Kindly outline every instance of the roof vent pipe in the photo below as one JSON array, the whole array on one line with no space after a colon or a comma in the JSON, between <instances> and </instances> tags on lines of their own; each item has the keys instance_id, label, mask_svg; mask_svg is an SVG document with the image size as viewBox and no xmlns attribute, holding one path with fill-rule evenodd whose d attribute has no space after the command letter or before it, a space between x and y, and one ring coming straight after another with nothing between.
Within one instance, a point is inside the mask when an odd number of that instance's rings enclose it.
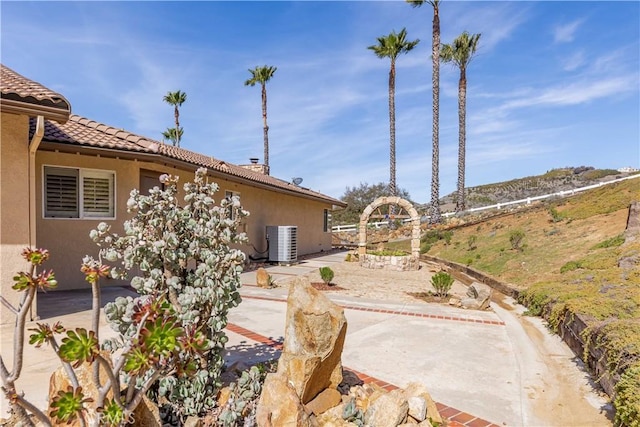
<instances>
[{"instance_id":1,"label":"roof vent pipe","mask_svg":"<svg viewBox=\"0 0 640 427\"><path fill-rule=\"evenodd\" d=\"M251 158L249 159L251 163L252 164L258 164L259 159L254 157L255 158Z\"/></svg>"}]
</instances>

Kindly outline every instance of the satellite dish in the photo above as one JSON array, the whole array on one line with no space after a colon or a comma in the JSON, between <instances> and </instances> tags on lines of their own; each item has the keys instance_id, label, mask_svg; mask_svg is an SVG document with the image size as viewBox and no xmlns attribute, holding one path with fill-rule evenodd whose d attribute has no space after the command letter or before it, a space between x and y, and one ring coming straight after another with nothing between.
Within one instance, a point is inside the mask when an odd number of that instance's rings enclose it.
<instances>
[{"instance_id":1,"label":"satellite dish","mask_svg":"<svg viewBox=\"0 0 640 427\"><path fill-rule=\"evenodd\" d=\"M297 186L301 184L303 180L303 178L299 177L295 177L297 178L292 178L292 182Z\"/></svg>"}]
</instances>

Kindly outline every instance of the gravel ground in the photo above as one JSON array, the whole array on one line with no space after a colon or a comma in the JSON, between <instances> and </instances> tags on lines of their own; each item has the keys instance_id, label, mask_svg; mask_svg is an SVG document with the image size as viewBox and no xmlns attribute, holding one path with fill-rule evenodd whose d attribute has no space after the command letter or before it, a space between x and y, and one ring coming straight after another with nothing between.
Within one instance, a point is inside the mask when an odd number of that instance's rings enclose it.
<instances>
[{"instance_id":1,"label":"gravel ground","mask_svg":"<svg viewBox=\"0 0 640 427\"><path fill-rule=\"evenodd\" d=\"M395 271L364 269L356 262L345 262L330 266L335 274L332 283L345 289L337 292L350 296L370 298L384 301L405 302L419 302L420 300L407 294L409 292L427 292L434 289L430 283L430 279L440 268L434 264L426 263L421 263L421 268L416 271L399 272ZM466 296L467 287L456 279L449 294L458 298ZM319 271L309 274L310 282L321 282Z\"/></svg>"}]
</instances>

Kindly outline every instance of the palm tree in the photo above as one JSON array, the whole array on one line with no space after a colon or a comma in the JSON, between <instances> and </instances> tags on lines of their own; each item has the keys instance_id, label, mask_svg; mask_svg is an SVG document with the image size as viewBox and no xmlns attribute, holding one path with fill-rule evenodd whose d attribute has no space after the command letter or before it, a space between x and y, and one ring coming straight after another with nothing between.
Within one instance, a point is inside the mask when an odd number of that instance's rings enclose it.
<instances>
[{"instance_id":1,"label":"palm tree","mask_svg":"<svg viewBox=\"0 0 640 427\"><path fill-rule=\"evenodd\" d=\"M173 146L179 146L179 141L181 138L183 134L183 128L179 128L179 129L176 135L176 128L167 128L167 130L166 131L162 133L164 140L168 140L168 141L172 142Z\"/></svg>"},{"instance_id":2,"label":"palm tree","mask_svg":"<svg viewBox=\"0 0 640 427\"><path fill-rule=\"evenodd\" d=\"M269 174L270 170L269 165L269 153L268 132L269 128L267 124L267 99L266 84L273 76L277 69L277 67L265 65L261 67L257 66L253 69L248 70L251 74L251 78L245 81L245 86L253 86L258 83L261 85L262 101L263 134L264 142L264 165L266 174Z\"/></svg>"},{"instance_id":3,"label":"palm tree","mask_svg":"<svg viewBox=\"0 0 640 427\"><path fill-rule=\"evenodd\" d=\"M404 28L397 34L394 30L387 36L377 37L378 44L367 47L371 50L380 58L390 58L389 85L389 106L390 128L390 172L389 191L391 196L396 196L397 192L396 181L395 137L395 78L396 74L395 65L398 55L402 53L406 54L410 51L419 43L419 39L412 41L406 41L406 28Z\"/></svg>"},{"instance_id":4,"label":"palm tree","mask_svg":"<svg viewBox=\"0 0 640 427\"><path fill-rule=\"evenodd\" d=\"M440 30L439 7L440 0L405 0L414 7L419 7L428 2L433 8L434 11L432 29L432 53L431 57L432 61L432 169L431 192L431 208L430 223L435 224L441 222L441 216L439 202L439 83L440 57L439 53L440 49Z\"/></svg>"},{"instance_id":5,"label":"palm tree","mask_svg":"<svg viewBox=\"0 0 640 427\"><path fill-rule=\"evenodd\" d=\"M172 140L174 146L180 146L180 142L183 132L182 128L180 128L179 121L179 108L186 100L187 96L185 92L179 90L175 92L168 92L163 98L164 101L173 106L174 106L175 128L177 131L174 130L174 135L175 139Z\"/></svg>"},{"instance_id":6,"label":"palm tree","mask_svg":"<svg viewBox=\"0 0 640 427\"><path fill-rule=\"evenodd\" d=\"M465 211L465 197L464 193L465 179L466 112L466 90L467 86L466 73L467 67L475 54L481 34L475 34L471 35L465 31L453 41L451 45L447 44L443 45L441 49L440 55L443 61L447 63L452 63L459 68L460 72L458 91L459 138L458 167L457 197L456 212Z\"/></svg>"}]
</instances>

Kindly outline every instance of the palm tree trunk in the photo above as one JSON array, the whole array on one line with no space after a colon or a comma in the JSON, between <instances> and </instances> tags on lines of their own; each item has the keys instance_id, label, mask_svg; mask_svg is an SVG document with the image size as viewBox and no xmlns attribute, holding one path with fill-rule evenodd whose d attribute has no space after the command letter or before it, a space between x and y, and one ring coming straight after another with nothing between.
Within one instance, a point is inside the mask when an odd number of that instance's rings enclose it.
<instances>
[{"instance_id":1,"label":"palm tree trunk","mask_svg":"<svg viewBox=\"0 0 640 427\"><path fill-rule=\"evenodd\" d=\"M397 196L396 183L396 163L395 128L395 62L393 58L391 60L391 65L389 75L389 106L390 128L390 172L389 191L391 196ZM395 205L389 205L389 211L391 215L395 214Z\"/></svg>"},{"instance_id":2,"label":"palm tree trunk","mask_svg":"<svg viewBox=\"0 0 640 427\"><path fill-rule=\"evenodd\" d=\"M460 212L465 210L465 196L464 192L465 182L465 172L466 128L466 69L462 66L460 70L459 91L459 104L458 108L459 120L459 139L458 162L457 202L456 207L456 212Z\"/></svg>"},{"instance_id":3,"label":"palm tree trunk","mask_svg":"<svg viewBox=\"0 0 640 427\"><path fill-rule=\"evenodd\" d=\"M432 134L432 171L431 194L431 208L430 223L435 224L441 222L439 200L439 71L440 27L439 12L437 3L433 5L434 11L432 34L432 60L433 64L432 77L432 82L433 92L432 97L433 111Z\"/></svg>"},{"instance_id":4,"label":"palm tree trunk","mask_svg":"<svg viewBox=\"0 0 640 427\"><path fill-rule=\"evenodd\" d=\"M263 127L264 151L264 158L265 172L268 176L270 172L269 163L269 154L268 131L269 128L267 124L267 101L266 84L262 82L262 105Z\"/></svg>"},{"instance_id":5,"label":"palm tree trunk","mask_svg":"<svg viewBox=\"0 0 640 427\"><path fill-rule=\"evenodd\" d=\"M176 126L176 137L174 145L178 146L179 148L180 144L180 140L179 129L180 129L179 124L179 110L177 104L174 108L174 114Z\"/></svg>"}]
</instances>

